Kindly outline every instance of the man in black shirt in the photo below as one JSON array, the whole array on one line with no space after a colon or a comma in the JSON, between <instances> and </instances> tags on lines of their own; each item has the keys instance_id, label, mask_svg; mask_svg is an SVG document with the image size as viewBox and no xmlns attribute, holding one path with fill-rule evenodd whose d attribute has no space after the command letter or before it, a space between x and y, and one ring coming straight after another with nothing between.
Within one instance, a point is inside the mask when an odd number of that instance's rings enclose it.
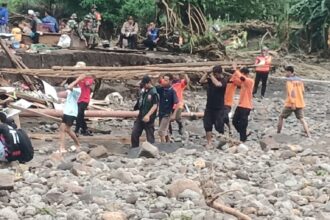
<instances>
[{"instance_id":1,"label":"man in black shirt","mask_svg":"<svg viewBox=\"0 0 330 220\"><path fill-rule=\"evenodd\" d=\"M226 80L222 72L222 67L219 65L214 66L212 72L208 72L204 74L199 83L208 83L207 94L207 102L203 120L204 124L204 128L206 132L207 147L212 147L212 133L213 125L218 132L222 134L224 133L224 97L226 89Z\"/></svg>"},{"instance_id":2,"label":"man in black shirt","mask_svg":"<svg viewBox=\"0 0 330 220\"><path fill-rule=\"evenodd\" d=\"M160 99L159 108L159 121L160 119L159 128L159 133L160 139L162 143L169 142L169 134L168 136L169 127L171 119L173 119L176 114L177 110L176 109L173 113L173 108L175 104L178 104L178 100L177 95L175 91L172 87L173 76L170 74L165 74L160 81L161 86L157 86L157 91L159 95Z\"/></svg>"},{"instance_id":3,"label":"man in black shirt","mask_svg":"<svg viewBox=\"0 0 330 220\"><path fill-rule=\"evenodd\" d=\"M136 106L134 110L139 110L139 114L134 124L134 125L131 137L131 146L134 148L139 146L139 139L142 134L143 130L145 130L148 143L155 143L154 130L154 122L156 117L159 100L156 88L152 84L150 76L144 76L141 82L141 90L139 99Z\"/></svg>"}]
</instances>

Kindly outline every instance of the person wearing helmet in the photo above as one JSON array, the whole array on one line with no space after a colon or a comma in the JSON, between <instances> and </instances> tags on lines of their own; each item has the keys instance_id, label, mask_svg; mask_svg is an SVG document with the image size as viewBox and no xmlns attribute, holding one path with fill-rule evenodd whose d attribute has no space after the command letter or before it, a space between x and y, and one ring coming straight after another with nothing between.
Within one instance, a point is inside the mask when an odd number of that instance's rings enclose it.
<instances>
[{"instance_id":1,"label":"person wearing helmet","mask_svg":"<svg viewBox=\"0 0 330 220\"><path fill-rule=\"evenodd\" d=\"M70 31L74 30L77 30L78 26L78 24L76 20L77 20L77 14L75 13L73 13L70 18L70 19L67 23L68 27L72 30Z\"/></svg>"},{"instance_id":2,"label":"person wearing helmet","mask_svg":"<svg viewBox=\"0 0 330 220\"><path fill-rule=\"evenodd\" d=\"M256 74L253 92L254 97L255 96L258 90L258 88L260 81L262 82L261 95L262 99L265 95L268 77L270 70L271 70L272 58L269 54L269 50L267 47L263 47L261 51L261 55L256 58L256 64L255 62L256 68Z\"/></svg>"},{"instance_id":3,"label":"person wearing helmet","mask_svg":"<svg viewBox=\"0 0 330 220\"><path fill-rule=\"evenodd\" d=\"M98 45L99 41L99 37L94 28L93 27L93 21L92 16L88 14L84 17L83 21L80 22L78 26L78 34L81 40L85 41L86 47L93 48Z\"/></svg>"},{"instance_id":4,"label":"person wearing helmet","mask_svg":"<svg viewBox=\"0 0 330 220\"><path fill-rule=\"evenodd\" d=\"M96 33L100 32L99 31L99 29L101 25L102 15L97 11L97 7L94 3L91 8L91 11L89 15L92 17L93 23L93 28L94 28Z\"/></svg>"}]
</instances>

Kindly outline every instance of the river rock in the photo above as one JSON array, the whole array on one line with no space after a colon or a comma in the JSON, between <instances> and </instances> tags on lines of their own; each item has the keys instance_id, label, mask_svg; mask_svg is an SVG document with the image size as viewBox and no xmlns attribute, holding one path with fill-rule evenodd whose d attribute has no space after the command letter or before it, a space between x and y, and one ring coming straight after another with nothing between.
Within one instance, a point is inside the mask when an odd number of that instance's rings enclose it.
<instances>
[{"instance_id":1,"label":"river rock","mask_svg":"<svg viewBox=\"0 0 330 220\"><path fill-rule=\"evenodd\" d=\"M102 214L102 220L127 220L127 219L126 215L122 212L106 212Z\"/></svg>"},{"instance_id":2,"label":"river rock","mask_svg":"<svg viewBox=\"0 0 330 220\"><path fill-rule=\"evenodd\" d=\"M100 145L96 147L91 150L89 154L92 158L97 158L95 159L99 158L106 157L108 153L107 149L104 146Z\"/></svg>"},{"instance_id":3,"label":"river rock","mask_svg":"<svg viewBox=\"0 0 330 220\"><path fill-rule=\"evenodd\" d=\"M200 194L201 194L201 190L197 182L193 181L189 179L180 179L175 181L169 186L168 191L168 197L178 197L180 193L181 193L188 189Z\"/></svg>"},{"instance_id":4,"label":"river rock","mask_svg":"<svg viewBox=\"0 0 330 220\"><path fill-rule=\"evenodd\" d=\"M160 157L159 153L159 149L155 146L147 142L143 142L145 143L142 143L142 146L140 151L138 155L140 157L154 158L158 158Z\"/></svg>"}]
</instances>

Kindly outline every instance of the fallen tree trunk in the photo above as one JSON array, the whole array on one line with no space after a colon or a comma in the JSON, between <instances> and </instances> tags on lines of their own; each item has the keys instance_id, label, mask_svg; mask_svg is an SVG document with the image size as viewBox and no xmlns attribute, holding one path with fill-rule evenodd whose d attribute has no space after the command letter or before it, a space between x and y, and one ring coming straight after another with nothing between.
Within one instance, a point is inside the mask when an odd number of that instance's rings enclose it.
<instances>
[{"instance_id":1,"label":"fallen tree trunk","mask_svg":"<svg viewBox=\"0 0 330 220\"><path fill-rule=\"evenodd\" d=\"M85 113L85 117L89 118L93 117L104 118L135 118L139 115L137 111L113 111L93 110L87 110ZM28 110L26 111L21 112L20 115L22 117L38 117L42 116L41 114L53 117L58 117L59 120L61 116L62 117L63 113L62 111L53 109L33 109L33 112ZM195 117L200 118L204 116L204 112L197 112L187 113L186 112L182 113L183 118L184 117Z\"/></svg>"}]
</instances>

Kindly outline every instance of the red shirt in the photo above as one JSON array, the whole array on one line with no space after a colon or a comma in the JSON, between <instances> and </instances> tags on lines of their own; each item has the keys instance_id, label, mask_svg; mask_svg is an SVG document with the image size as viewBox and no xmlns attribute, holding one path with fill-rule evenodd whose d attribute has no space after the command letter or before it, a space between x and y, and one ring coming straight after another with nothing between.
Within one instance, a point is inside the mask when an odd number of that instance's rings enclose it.
<instances>
[{"instance_id":1,"label":"red shirt","mask_svg":"<svg viewBox=\"0 0 330 220\"><path fill-rule=\"evenodd\" d=\"M187 84L186 80L180 80L177 82L172 84L173 89L175 90L178 98L178 104L174 106L174 109L179 108L183 108L184 106L184 100L183 93L187 85Z\"/></svg>"},{"instance_id":2,"label":"red shirt","mask_svg":"<svg viewBox=\"0 0 330 220\"><path fill-rule=\"evenodd\" d=\"M85 103L90 103L91 87L94 81L92 77L86 77L86 78L79 82L79 86L81 89L81 93L80 97L78 101L78 103L84 102Z\"/></svg>"}]
</instances>

